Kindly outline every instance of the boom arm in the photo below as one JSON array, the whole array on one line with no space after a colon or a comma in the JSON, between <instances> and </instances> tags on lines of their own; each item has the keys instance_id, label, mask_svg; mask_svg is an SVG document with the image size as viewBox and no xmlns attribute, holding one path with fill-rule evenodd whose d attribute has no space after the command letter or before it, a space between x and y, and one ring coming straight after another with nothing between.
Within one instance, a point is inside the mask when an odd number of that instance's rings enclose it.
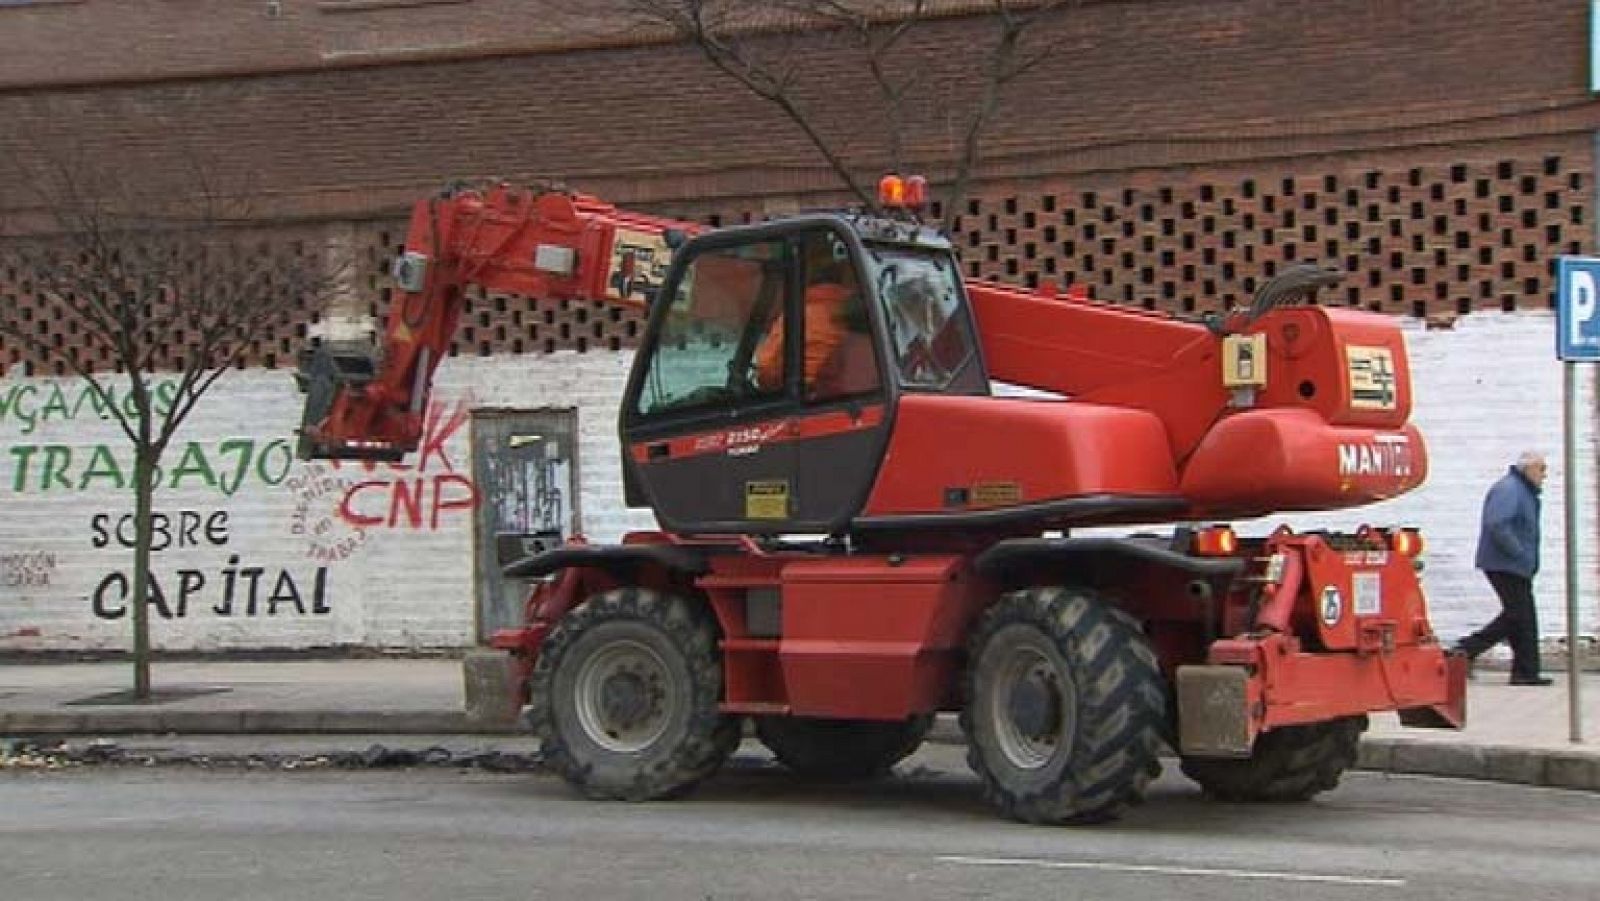
<instances>
[{"instance_id":1,"label":"boom arm","mask_svg":"<svg viewBox=\"0 0 1600 901\"><path fill-rule=\"evenodd\" d=\"M302 355L296 381L307 396L298 453L304 459L400 459L419 443L433 374L449 347L465 304L463 289L468 285L545 300L598 300L645 303L659 284L672 250L695 225L623 211L587 195L517 189L500 185L486 191L466 190L422 201L414 207L404 253L393 265L398 294L390 309L381 355L365 344L357 347L319 344Z\"/></svg>"}]
</instances>

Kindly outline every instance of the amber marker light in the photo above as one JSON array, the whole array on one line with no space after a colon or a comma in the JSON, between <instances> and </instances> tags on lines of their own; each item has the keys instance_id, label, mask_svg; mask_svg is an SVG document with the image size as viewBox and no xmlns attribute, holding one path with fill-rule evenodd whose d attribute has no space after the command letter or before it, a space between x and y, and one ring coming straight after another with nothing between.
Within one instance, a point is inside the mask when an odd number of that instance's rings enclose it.
<instances>
[{"instance_id":1,"label":"amber marker light","mask_svg":"<svg viewBox=\"0 0 1600 901\"><path fill-rule=\"evenodd\" d=\"M1410 558L1416 558L1422 555L1425 549L1425 543L1419 531L1412 529L1401 529L1392 533L1390 541L1392 550L1399 555Z\"/></svg>"},{"instance_id":2,"label":"amber marker light","mask_svg":"<svg viewBox=\"0 0 1600 901\"><path fill-rule=\"evenodd\" d=\"M1193 543L1194 553L1201 556L1232 556L1238 551L1238 537L1230 526L1214 526L1201 529L1195 533Z\"/></svg>"}]
</instances>

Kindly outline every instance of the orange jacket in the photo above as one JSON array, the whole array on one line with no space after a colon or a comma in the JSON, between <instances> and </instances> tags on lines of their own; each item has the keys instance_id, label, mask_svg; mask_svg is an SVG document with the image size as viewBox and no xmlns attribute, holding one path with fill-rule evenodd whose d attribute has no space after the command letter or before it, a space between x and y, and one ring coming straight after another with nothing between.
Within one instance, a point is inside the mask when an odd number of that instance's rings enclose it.
<instances>
[{"instance_id":1,"label":"orange jacket","mask_svg":"<svg viewBox=\"0 0 1600 901\"><path fill-rule=\"evenodd\" d=\"M842 341L846 329L841 320L846 300L852 292L850 288L835 283L817 283L807 288L805 294L804 378L807 385L814 384ZM757 352L756 365L756 385L765 390L776 390L782 388L784 331L782 317L775 321Z\"/></svg>"}]
</instances>

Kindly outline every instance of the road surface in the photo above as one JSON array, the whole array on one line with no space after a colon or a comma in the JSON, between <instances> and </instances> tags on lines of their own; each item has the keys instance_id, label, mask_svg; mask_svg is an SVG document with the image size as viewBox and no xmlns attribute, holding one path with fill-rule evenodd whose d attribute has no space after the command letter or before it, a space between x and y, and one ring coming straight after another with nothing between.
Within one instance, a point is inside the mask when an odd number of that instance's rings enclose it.
<instances>
[{"instance_id":1,"label":"road surface","mask_svg":"<svg viewBox=\"0 0 1600 901\"><path fill-rule=\"evenodd\" d=\"M92 767L64 772L0 771L0 898L144 901L295 899L738 899L1082 899L1086 901L1400 899L1526 901L1600 898L1600 795L1502 785L1351 773L1341 788L1310 805L1255 807L1208 802L1170 766L1148 801L1114 825L1080 829L1030 827L996 819L955 747L929 746L888 781L861 787L820 787L798 784L753 751L743 751L718 778L684 801L635 805L582 801L552 777L452 770L252 772L179 767Z\"/></svg>"}]
</instances>

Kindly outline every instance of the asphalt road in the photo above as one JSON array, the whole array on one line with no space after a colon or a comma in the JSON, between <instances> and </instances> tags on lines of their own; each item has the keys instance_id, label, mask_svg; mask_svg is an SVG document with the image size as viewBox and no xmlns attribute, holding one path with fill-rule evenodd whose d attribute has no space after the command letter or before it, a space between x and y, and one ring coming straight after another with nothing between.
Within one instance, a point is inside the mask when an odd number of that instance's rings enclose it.
<instances>
[{"instance_id":1,"label":"asphalt road","mask_svg":"<svg viewBox=\"0 0 1600 901\"><path fill-rule=\"evenodd\" d=\"M1352 773L1340 789L1307 806L1256 807L1208 802L1176 772L1165 775L1145 804L1114 825L1075 830L1031 827L998 820L987 808L956 747L929 747L887 782L854 788L802 786L753 753L741 753L721 776L684 801L638 805L583 802L552 777L457 771L252 772L175 768L0 772L0 898L143 901L294 899L720 899L743 898L1044 899L1229 899L1468 899L1576 901L1600 897L1600 794Z\"/></svg>"}]
</instances>

